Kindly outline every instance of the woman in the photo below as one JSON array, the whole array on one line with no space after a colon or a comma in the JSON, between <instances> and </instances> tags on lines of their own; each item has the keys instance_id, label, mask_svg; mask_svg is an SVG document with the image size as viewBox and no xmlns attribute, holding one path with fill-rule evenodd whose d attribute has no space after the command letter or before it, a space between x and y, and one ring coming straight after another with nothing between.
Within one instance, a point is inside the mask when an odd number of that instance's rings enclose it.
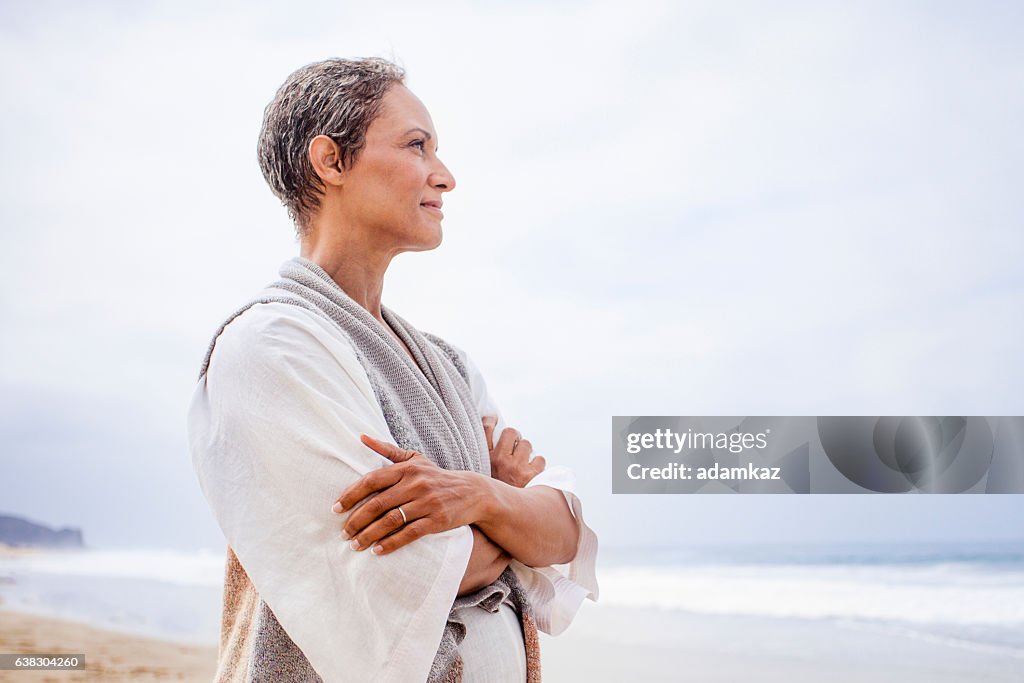
<instances>
[{"instance_id":1,"label":"woman","mask_svg":"<svg viewBox=\"0 0 1024 683\"><path fill-rule=\"evenodd\" d=\"M425 107L403 84L403 71L385 60L329 60L304 67L289 77L266 110L259 145L259 162L270 187L288 208L299 235L300 255L281 266L281 277L226 320L211 342L189 412L190 447L200 484L229 543L218 680L437 681L539 681L538 628L554 635L565 629L584 597L596 598L596 537L584 522L566 470L546 467L516 430L505 429L478 370L461 350L419 331L381 303L384 273L395 254L432 249L441 244L442 197L456 187L454 178L437 157L437 134ZM550 566L570 563L565 574Z\"/></svg>"}]
</instances>

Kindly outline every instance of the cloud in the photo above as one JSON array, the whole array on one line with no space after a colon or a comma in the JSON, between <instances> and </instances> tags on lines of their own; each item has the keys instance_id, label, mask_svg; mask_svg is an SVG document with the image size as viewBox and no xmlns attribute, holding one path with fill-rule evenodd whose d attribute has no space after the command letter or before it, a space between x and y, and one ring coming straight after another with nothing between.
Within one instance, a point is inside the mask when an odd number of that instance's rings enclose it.
<instances>
[{"instance_id":1,"label":"cloud","mask_svg":"<svg viewBox=\"0 0 1024 683\"><path fill-rule=\"evenodd\" d=\"M162 440L158 453L185 468L172 478L189 496L183 415L209 335L236 305L275 277L278 264L298 251L284 211L267 190L254 160L262 108L291 69L326 56L382 54L400 59L439 128L442 155L460 182L446 203L445 244L436 252L401 257L389 273L384 301L417 325L450 338L473 354L513 421L581 472L605 468L607 419L613 414L1021 413L1018 305L1022 289L1021 178L1022 52L1012 30L1020 10L999 4L980 12L946 6L666 3L457 4L443 14L412 2L355 10L332 1L291 6L258 3L210 6L184 3L59 8L41 3L3 8L0 83L8 95L0 137L8 161L0 171L3 356L0 386L9 397L33 391L47 400L22 406L23 424L42 429L54 415L91 424L98 446L79 454L109 474L144 438L125 441L119 416L128 408ZM140 484L147 470L126 468L95 485L100 492ZM610 537L624 538L631 523L607 516ZM582 476L594 496L606 489L598 474ZM667 517L678 501L644 501ZM26 428L7 426L4 437L28 438Z\"/></svg>"}]
</instances>

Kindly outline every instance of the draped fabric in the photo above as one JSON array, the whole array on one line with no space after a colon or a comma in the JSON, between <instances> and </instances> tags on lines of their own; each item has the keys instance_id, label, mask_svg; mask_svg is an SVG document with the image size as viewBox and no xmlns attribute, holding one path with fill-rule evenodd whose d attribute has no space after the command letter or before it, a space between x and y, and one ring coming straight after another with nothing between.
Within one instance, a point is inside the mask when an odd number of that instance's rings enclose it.
<instances>
[{"instance_id":1,"label":"draped fabric","mask_svg":"<svg viewBox=\"0 0 1024 683\"><path fill-rule=\"evenodd\" d=\"M382 317L412 353L412 359L382 324L352 299L316 264L298 256L281 265L280 278L227 318L215 334L202 364L200 379L206 374L218 337L230 322L257 303L277 302L299 306L332 322L346 335L365 371L395 444L422 453L440 467L489 474L489 459L481 419L475 407L464 366L453 348L436 336L423 334L392 311L382 306ZM256 591L233 551L229 548L225 595L225 620L222 632L222 662L236 660L232 674L222 676L226 680L267 681L319 681L319 677L262 600L255 599ZM466 635L466 626L459 613L470 608L494 611L503 601L512 604L523 626L528 682L540 681L539 640L530 604L515 573L509 567L494 583L468 596L455 599L427 680L433 682L461 682L462 662L457 649ZM226 649L234 655L224 658Z\"/></svg>"}]
</instances>

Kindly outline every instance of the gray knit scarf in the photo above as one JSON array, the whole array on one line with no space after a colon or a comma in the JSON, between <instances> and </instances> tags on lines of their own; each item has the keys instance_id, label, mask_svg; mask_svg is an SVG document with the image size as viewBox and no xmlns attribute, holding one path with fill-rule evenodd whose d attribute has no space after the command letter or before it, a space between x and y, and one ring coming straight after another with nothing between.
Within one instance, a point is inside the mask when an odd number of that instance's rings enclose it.
<instances>
[{"instance_id":1,"label":"gray knit scarf","mask_svg":"<svg viewBox=\"0 0 1024 683\"><path fill-rule=\"evenodd\" d=\"M320 266L304 258L296 257L282 264L279 273L282 279L266 287L256 297L233 313L217 330L201 367L200 378L205 375L218 336L233 319L255 304L275 302L297 305L329 320L346 334L367 374L396 445L420 452L442 468L490 474L490 463L480 415L471 396L466 369L453 348L437 336L422 333L382 305L382 316L415 356L415 362L376 319L350 298ZM508 567L495 582L471 595L456 598L428 678L429 683L461 681L462 663L457 649L466 636L466 627L459 615L460 610L476 607L495 612L507 597L522 620L531 607L515 574ZM260 605L260 628L256 638L253 666L249 670L249 681L317 681L321 680L264 603Z\"/></svg>"}]
</instances>

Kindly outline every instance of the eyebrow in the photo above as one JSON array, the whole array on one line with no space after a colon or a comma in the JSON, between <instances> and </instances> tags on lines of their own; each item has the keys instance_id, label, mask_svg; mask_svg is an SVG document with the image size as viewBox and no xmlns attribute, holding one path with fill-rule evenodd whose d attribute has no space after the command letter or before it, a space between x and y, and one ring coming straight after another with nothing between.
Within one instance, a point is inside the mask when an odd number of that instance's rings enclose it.
<instances>
[{"instance_id":1,"label":"eyebrow","mask_svg":"<svg viewBox=\"0 0 1024 683\"><path fill-rule=\"evenodd\" d=\"M424 129L417 127L415 127L405 132L405 135L417 131L423 133L428 140L433 139L431 133Z\"/></svg>"}]
</instances>

